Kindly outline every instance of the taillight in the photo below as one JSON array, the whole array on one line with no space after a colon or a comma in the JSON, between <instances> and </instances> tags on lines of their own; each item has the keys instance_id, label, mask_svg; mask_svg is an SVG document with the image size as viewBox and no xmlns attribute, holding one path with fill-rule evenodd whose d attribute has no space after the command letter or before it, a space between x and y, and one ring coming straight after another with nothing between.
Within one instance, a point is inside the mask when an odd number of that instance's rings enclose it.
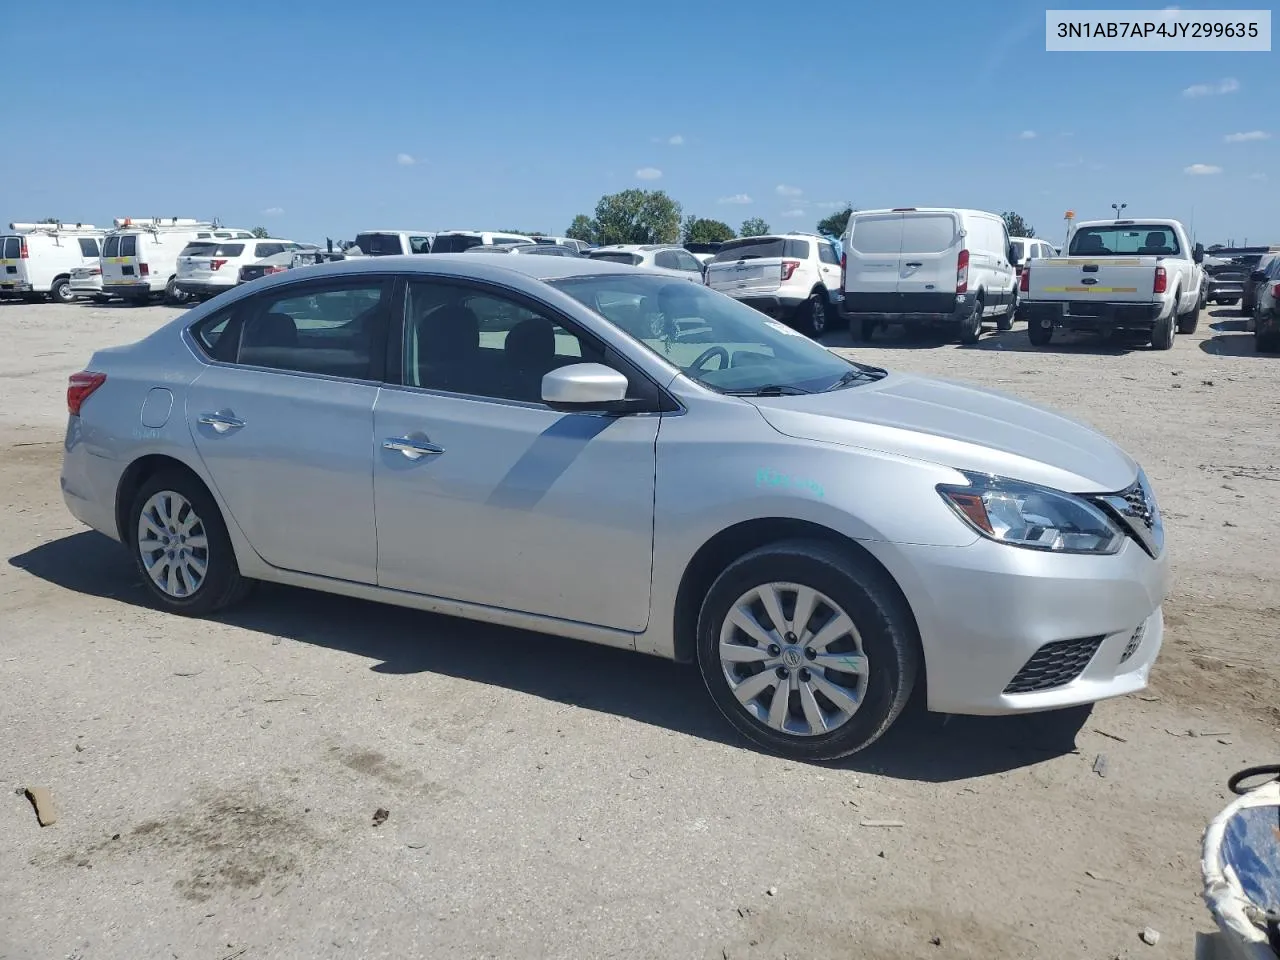
<instances>
[{"instance_id":1,"label":"taillight","mask_svg":"<svg viewBox=\"0 0 1280 960\"><path fill-rule=\"evenodd\" d=\"M213 259L210 265L212 270L218 270L229 261L225 259Z\"/></svg>"},{"instance_id":2,"label":"taillight","mask_svg":"<svg viewBox=\"0 0 1280 960\"><path fill-rule=\"evenodd\" d=\"M19 255L20 259L29 259L29 252L27 242L25 238L20 238L20 253Z\"/></svg>"},{"instance_id":3,"label":"taillight","mask_svg":"<svg viewBox=\"0 0 1280 960\"><path fill-rule=\"evenodd\" d=\"M1029 282L1030 268L1028 264L1021 270L1019 281L1019 291L1023 293L1029 292Z\"/></svg>"},{"instance_id":4,"label":"taillight","mask_svg":"<svg viewBox=\"0 0 1280 960\"><path fill-rule=\"evenodd\" d=\"M847 284L845 283L847 272L847 253L842 252L840 261L841 273L841 289L843 290Z\"/></svg>"},{"instance_id":5,"label":"taillight","mask_svg":"<svg viewBox=\"0 0 1280 960\"><path fill-rule=\"evenodd\" d=\"M783 260L781 266L781 282L789 281L800 264L799 260Z\"/></svg>"},{"instance_id":6,"label":"taillight","mask_svg":"<svg viewBox=\"0 0 1280 960\"><path fill-rule=\"evenodd\" d=\"M969 265L970 257L968 249L962 249L959 253L957 261L956 284L956 294L962 294L967 292Z\"/></svg>"},{"instance_id":7,"label":"taillight","mask_svg":"<svg viewBox=\"0 0 1280 960\"><path fill-rule=\"evenodd\" d=\"M101 275L102 271L101 268L91 268L89 271L89 275L94 276Z\"/></svg>"},{"instance_id":8,"label":"taillight","mask_svg":"<svg viewBox=\"0 0 1280 960\"><path fill-rule=\"evenodd\" d=\"M1279 301L1280 301L1280 283L1277 284L1272 287L1272 297Z\"/></svg>"},{"instance_id":9,"label":"taillight","mask_svg":"<svg viewBox=\"0 0 1280 960\"><path fill-rule=\"evenodd\" d=\"M1167 274L1165 268L1161 266L1157 266L1155 270L1153 286L1153 293L1157 294L1164 293L1167 288Z\"/></svg>"},{"instance_id":10,"label":"taillight","mask_svg":"<svg viewBox=\"0 0 1280 960\"><path fill-rule=\"evenodd\" d=\"M145 277L149 276L149 265L145 263L141 263L139 266L139 272L140 276Z\"/></svg>"},{"instance_id":11,"label":"taillight","mask_svg":"<svg viewBox=\"0 0 1280 960\"><path fill-rule=\"evenodd\" d=\"M107 378L105 374L89 371L82 371L72 375L69 379L67 390L67 405L69 413L74 416L79 416L82 406L89 396L101 386Z\"/></svg>"},{"instance_id":12,"label":"taillight","mask_svg":"<svg viewBox=\"0 0 1280 960\"><path fill-rule=\"evenodd\" d=\"M268 265L264 271L264 275L269 275L284 272L289 268L277 265Z\"/></svg>"}]
</instances>

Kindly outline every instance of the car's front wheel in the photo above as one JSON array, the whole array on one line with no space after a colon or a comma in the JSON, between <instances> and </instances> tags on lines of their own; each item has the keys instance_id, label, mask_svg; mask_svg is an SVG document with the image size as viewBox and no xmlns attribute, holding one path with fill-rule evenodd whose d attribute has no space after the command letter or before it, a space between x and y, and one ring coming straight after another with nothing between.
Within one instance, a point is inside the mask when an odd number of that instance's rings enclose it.
<instances>
[{"instance_id":1,"label":"car's front wheel","mask_svg":"<svg viewBox=\"0 0 1280 960\"><path fill-rule=\"evenodd\" d=\"M697 625L698 664L711 696L729 721L750 740L772 752L802 760L828 760L851 754L871 744L888 729L908 701L921 660L915 623L896 585L874 563L822 542L789 541L758 548L733 563L715 580L702 606Z\"/></svg>"},{"instance_id":2,"label":"car's front wheel","mask_svg":"<svg viewBox=\"0 0 1280 960\"><path fill-rule=\"evenodd\" d=\"M167 470L156 474L142 484L132 500L129 531L134 558L148 592L166 611L193 616L205 615L234 603L247 593L250 583L241 576L227 530L216 503L203 485L191 476L179 470Z\"/></svg>"},{"instance_id":3,"label":"car's front wheel","mask_svg":"<svg viewBox=\"0 0 1280 960\"><path fill-rule=\"evenodd\" d=\"M829 315L829 305L826 295L821 292L815 292L801 307L801 319L803 331L813 338L819 338L827 331Z\"/></svg>"}]
</instances>

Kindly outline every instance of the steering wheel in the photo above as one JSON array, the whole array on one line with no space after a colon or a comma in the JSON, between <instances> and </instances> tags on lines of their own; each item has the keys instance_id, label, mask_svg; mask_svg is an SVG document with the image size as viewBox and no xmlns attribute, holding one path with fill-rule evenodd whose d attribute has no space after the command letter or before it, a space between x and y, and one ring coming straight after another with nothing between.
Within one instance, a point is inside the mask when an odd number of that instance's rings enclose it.
<instances>
[{"instance_id":1,"label":"steering wheel","mask_svg":"<svg viewBox=\"0 0 1280 960\"><path fill-rule=\"evenodd\" d=\"M694 360L688 369L694 370L701 369L708 361L714 357L720 357L721 363L719 369L724 369L730 366L731 360L728 352L722 345L716 345L707 349Z\"/></svg>"}]
</instances>

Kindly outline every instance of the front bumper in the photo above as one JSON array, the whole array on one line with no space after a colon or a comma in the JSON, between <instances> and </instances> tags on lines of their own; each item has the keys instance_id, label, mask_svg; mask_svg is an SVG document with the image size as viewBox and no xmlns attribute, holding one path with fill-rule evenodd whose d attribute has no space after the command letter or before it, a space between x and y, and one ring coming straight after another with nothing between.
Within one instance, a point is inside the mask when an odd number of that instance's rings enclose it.
<instances>
[{"instance_id":1,"label":"front bumper","mask_svg":"<svg viewBox=\"0 0 1280 960\"><path fill-rule=\"evenodd\" d=\"M197 297L211 297L234 288L236 284L234 280L229 283L217 283L201 280L193 280L175 279L175 288L181 293Z\"/></svg>"},{"instance_id":2,"label":"front bumper","mask_svg":"<svg viewBox=\"0 0 1280 960\"><path fill-rule=\"evenodd\" d=\"M1150 333L1161 315L1164 306L1157 302L1145 303L1074 301L1022 301L1018 307L1018 318L1026 320L1030 324L1060 329L1101 332L1115 330L1132 330Z\"/></svg>"},{"instance_id":3,"label":"front bumper","mask_svg":"<svg viewBox=\"0 0 1280 960\"><path fill-rule=\"evenodd\" d=\"M851 322L870 321L883 324L893 324L931 326L958 325L970 317L976 304L977 291L969 291L962 294L955 294L954 305L950 310L921 312L917 311L900 312L892 311L867 311L859 308L856 301L851 302L847 293L841 305L841 314Z\"/></svg>"},{"instance_id":4,"label":"front bumper","mask_svg":"<svg viewBox=\"0 0 1280 960\"><path fill-rule=\"evenodd\" d=\"M1154 560L1136 541L1128 541L1118 554L1108 557L1039 553L982 540L964 548L876 543L863 543L899 582L916 617L926 664L928 708L939 712L992 715L1042 711L1090 703L1144 689L1164 636L1161 606L1169 585L1168 554ZM1066 659L1053 660L1064 647Z\"/></svg>"}]
</instances>

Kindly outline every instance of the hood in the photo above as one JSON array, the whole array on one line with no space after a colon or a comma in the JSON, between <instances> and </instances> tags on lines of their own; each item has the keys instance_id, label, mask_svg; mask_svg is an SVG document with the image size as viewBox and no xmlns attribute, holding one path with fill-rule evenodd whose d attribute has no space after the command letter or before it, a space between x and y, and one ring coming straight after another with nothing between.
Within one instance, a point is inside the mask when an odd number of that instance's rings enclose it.
<instances>
[{"instance_id":1,"label":"hood","mask_svg":"<svg viewBox=\"0 0 1280 960\"><path fill-rule=\"evenodd\" d=\"M818 394L750 399L773 428L790 437L851 446L922 460L959 469L987 473L1038 484L1073 493L1117 492L1132 483L1139 471L1136 462L1110 440L1092 428L1059 414L1006 394L946 380L891 373L878 382Z\"/></svg>"}]
</instances>

